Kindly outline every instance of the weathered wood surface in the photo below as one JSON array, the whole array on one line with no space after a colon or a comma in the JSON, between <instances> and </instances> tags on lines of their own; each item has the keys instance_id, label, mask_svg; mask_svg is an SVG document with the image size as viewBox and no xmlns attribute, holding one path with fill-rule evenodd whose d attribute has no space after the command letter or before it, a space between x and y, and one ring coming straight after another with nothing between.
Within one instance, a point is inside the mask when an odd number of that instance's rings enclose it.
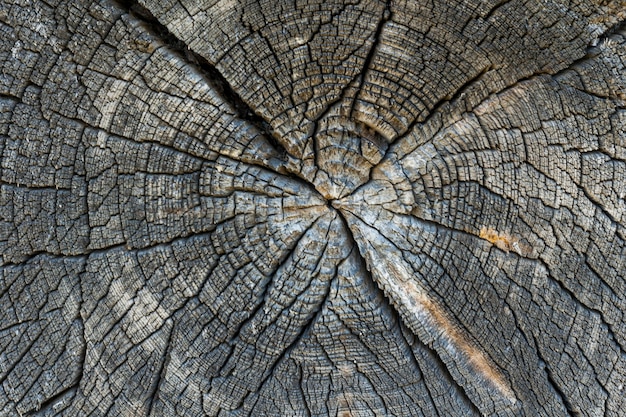
<instances>
[{"instance_id":1,"label":"weathered wood surface","mask_svg":"<svg viewBox=\"0 0 626 417\"><path fill-rule=\"evenodd\" d=\"M0 0L0 416L371 416L623 416L626 409L626 65L626 4L622 1L581 0L279 1L142 0L138 3L77 0Z\"/></svg>"}]
</instances>

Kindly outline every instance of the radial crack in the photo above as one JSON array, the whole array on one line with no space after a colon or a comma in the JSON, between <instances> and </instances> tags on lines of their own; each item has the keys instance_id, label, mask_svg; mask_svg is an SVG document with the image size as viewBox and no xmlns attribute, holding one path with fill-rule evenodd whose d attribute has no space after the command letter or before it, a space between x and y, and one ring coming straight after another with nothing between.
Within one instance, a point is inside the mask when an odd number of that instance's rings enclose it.
<instances>
[{"instance_id":1,"label":"radial crack","mask_svg":"<svg viewBox=\"0 0 626 417\"><path fill-rule=\"evenodd\" d=\"M149 398L149 402L147 411L146 416L148 417L152 415L153 408L155 403L158 399L160 387L162 381L165 377L167 371L167 367L170 360L170 353L172 348L171 344L172 338L174 331L174 323L172 322L166 342L165 346L163 359L159 368L157 372L157 377L154 384L154 388Z\"/></svg>"},{"instance_id":2,"label":"radial crack","mask_svg":"<svg viewBox=\"0 0 626 417\"><path fill-rule=\"evenodd\" d=\"M141 5L135 0L113 0L125 10L144 23L166 44L181 55L190 64L200 69L203 74L207 77L207 81L225 101L229 103L236 112L239 118L248 122L259 130L263 135L279 152L285 158L289 153L273 135L273 130L270 125L264 118L254 111L236 91L218 69L202 56L193 50L183 41L177 37L146 8Z\"/></svg>"},{"instance_id":3,"label":"radial crack","mask_svg":"<svg viewBox=\"0 0 626 417\"><path fill-rule=\"evenodd\" d=\"M308 322L303 325L296 336L290 344L283 348L279 356L274 360L272 365L267 372L267 374L260 382L258 392L249 392L240 402L238 407L234 411L242 407L245 402L251 395L255 395L263 391L263 388L272 376L279 365L283 362L302 340L311 330L315 324L323 314L323 309L329 298L332 286L331 283L337 277L337 271L329 282L317 313L308 320Z\"/></svg>"},{"instance_id":4,"label":"radial crack","mask_svg":"<svg viewBox=\"0 0 626 417\"><path fill-rule=\"evenodd\" d=\"M462 397L464 403L473 411L475 415L481 415L481 413L476 405L469 397L464 387L458 384L450 373L449 369L442 359L439 353L425 344L416 336L416 341L438 361L441 372L448 377L449 382L455 386ZM399 311L391 302L384 290L380 285L373 277L369 267L365 269L366 277L370 280L385 302L388 307L390 312L394 315L394 320L400 327L406 327L402 322ZM348 225L348 222L340 210L337 210L346 230L347 230L352 243L357 249L357 256L364 265L369 265L360 248L356 241L351 229ZM418 370L420 368L417 359L412 355L412 361ZM423 380L432 401L432 395L428 387L425 379ZM411 345L406 338L406 336L402 336L409 346ZM359 215L353 214L358 217Z\"/></svg>"},{"instance_id":5,"label":"radial crack","mask_svg":"<svg viewBox=\"0 0 626 417\"><path fill-rule=\"evenodd\" d=\"M392 17L391 7L390 1L387 1L381 18L378 24L374 35L374 39L366 57L361 71L359 77L359 84L357 87L358 94L352 101L350 112L350 116L352 116L356 101L361 97L363 84L370 68L372 62L381 40L382 31L385 25Z\"/></svg>"},{"instance_id":6,"label":"radial crack","mask_svg":"<svg viewBox=\"0 0 626 417\"><path fill-rule=\"evenodd\" d=\"M319 142L317 137L319 132L319 123L327 115L346 97L347 90L352 86L355 81L358 81L358 85L355 87L357 91L357 96L353 98L350 108L350 116L352 116L356 100L360 97L362 86L380 41L382 30L386 22L391 19L390 3L387 2L381 18L378 23L375 31L372 36L373 40L360 71L350 82L343 87L338 97L327 105L325 109L313 120L314 125L312 131L311 138L313 145L314 160L316 167L320 166L319 156L320 152Z\"/></svg>"},{"instance_id":7,"label":"radial crack","mask_svg":"<svg viewBox=\"0 0 626 417\"><path fill-rule=\"evenodd\" d=\"M408 319L407 325L424 343L433 345L440 355L448 355L447 365L450 371L457 374L456 379L462 381L467 385L474 387L476 383L494 389L505 403L512 406L518 401L503 375L489 356L472 342L458 327L445 311L431 299L427 292L409 270L402 251L397 250L393 243L373 227L368 225L360 216L344 207L349 212L353 215L356 221L349 221L359 233L359 250L366 252L365 257L368 261L367 265L379 278L378 282L388 294L401 315ZM470 374L464 373L461 369L470 369ZM480 389L474 393L481 399ZM376 247L371 242L376 242Z\"/></svg>"},{"instance_id":8,"label":"radial crack","mask_svg":"<svg viewBox=\"0 0 626 417\"><path fill-rule=\"evenodd\" d=\"M569 416L576 417L580 416L580 413L574 410L572 405L568 399L566 395L559 386L554 379L551 371L542 355L538 344L535 337L531 332L531 336L534 342L536 349L536 351L540 361L540 365L543 365L547 380L552 388L554 392L559 399Z\"/></svg>"}]
</instances>

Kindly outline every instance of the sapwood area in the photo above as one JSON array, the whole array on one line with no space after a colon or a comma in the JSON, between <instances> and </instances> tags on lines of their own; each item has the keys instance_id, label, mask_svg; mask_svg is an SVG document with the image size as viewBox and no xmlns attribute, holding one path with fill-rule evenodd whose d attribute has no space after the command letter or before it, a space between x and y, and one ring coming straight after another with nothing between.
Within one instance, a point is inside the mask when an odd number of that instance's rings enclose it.
<instances>
[{"instance_id":1,"label":"sapwood area","mask_svg":"<svg viewBox=\"0 0 626 417\"><path fill-rule=\"evenodd\" d=\"M0 416L625 416L626 395L626 2L595 0L267 0L0 0Z\"/></svg>"}]
</instances>

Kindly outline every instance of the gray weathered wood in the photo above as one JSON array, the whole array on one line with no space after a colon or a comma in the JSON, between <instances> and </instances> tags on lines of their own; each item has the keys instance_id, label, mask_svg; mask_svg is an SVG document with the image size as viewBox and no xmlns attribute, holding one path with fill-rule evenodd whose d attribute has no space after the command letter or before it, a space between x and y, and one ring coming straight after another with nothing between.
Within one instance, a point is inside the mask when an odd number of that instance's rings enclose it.
<instances>
[{"instance_id":1,"label":"gray weathered wood","mask_svg":"<svg viewBox=\"0 0 626 417\"><path fill-rule=\"evenodd\" d=\"M626 6L622 0L289 1L109 0L0 0L0 416L469 416L621 416L626 408Z\"/></svg>"}]
</instances>

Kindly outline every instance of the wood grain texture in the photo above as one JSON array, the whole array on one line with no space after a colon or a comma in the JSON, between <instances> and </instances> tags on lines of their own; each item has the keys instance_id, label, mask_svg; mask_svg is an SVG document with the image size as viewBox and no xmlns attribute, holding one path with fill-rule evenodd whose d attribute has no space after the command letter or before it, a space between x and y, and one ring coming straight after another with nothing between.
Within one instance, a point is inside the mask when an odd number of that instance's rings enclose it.
<instances>
[{"instance_id":1,"label":"wood grain texture","mask_svg":"<svg viewBox=\"0 0 626 417\"><path fill-rule=\"evenodd\" d=\"M0 0L0 416L621 416L626 406L626 5L622 0L391 1Z\"/></svg>"}]
</instances>

